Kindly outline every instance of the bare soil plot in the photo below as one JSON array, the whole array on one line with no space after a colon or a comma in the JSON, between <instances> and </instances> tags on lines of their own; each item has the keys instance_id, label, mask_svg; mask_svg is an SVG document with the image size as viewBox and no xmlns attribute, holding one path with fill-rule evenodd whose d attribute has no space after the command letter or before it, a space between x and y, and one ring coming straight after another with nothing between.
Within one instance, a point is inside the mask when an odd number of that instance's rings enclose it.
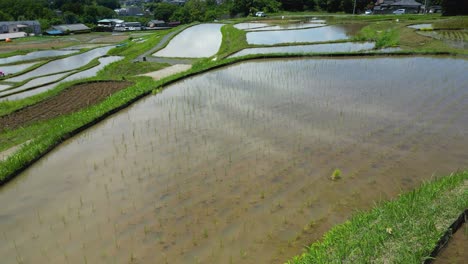
<instances>
[{"instance_id":1,"label":"bare soil plot","mask_svg":"<svg viewBox=\"0 0 468 264\"><path fill-rule=\"evenodd\" d=\"M6 129L13 129L35 122L54 118L58 116L71 113L102 101L107 97L114 93L131 85L133 83L126 81L110 81L106 82L102 82L86 83L73 86L65 90L58 95L50 98L31 106L22 109L5 116L0 116L0 131Z\"/></svg>"}]
</instances>

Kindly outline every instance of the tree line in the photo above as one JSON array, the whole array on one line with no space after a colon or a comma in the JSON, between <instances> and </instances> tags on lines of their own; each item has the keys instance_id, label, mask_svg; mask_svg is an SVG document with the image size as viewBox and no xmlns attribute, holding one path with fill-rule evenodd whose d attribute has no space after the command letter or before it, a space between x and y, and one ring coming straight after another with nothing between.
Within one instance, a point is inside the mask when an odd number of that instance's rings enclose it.
<instances>
[{"instance_id":1,"label":"tree line","mask_svg":"<svg viewBox=\"0 0 468 264\"><path fill-rule=\"evenodd\" d=\"M176 5L158 0L152 0L152 2L142 1L142 9L151 11L153 15L149 17L131 18L144 23L151 19L157 19L167 21L179 21L183 23L210 21L231 17L253 15L258 11L269 13L276 13L282 11L316 11L353 13L354 7L358 14L373 7L375 0L225 0L220 3L216 0L189 0L182 6ZM43 28L48 28L52 25L60 24L83 23L91 25L104 18L116 18L117 16L113 9L120 8L119 0L0 0L0 21L29 20L39 20ZM467 14L467 0L427 0L429 5L441 5L445 14L450 15ZM415 0L424 4L426 0Z\"/></svg>"}]
</instances>

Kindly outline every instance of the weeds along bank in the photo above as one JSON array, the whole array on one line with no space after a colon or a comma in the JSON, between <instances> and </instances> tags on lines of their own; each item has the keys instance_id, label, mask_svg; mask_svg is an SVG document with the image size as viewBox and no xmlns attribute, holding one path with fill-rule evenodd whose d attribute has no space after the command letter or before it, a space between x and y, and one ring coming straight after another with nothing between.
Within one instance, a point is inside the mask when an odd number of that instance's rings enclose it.
<instances>
[{"instance_id":1,"label":"weeds along bank","mask_svg":"<svg viewBox=\"0 0 468 264\"><path fill-rule=\"evenodd\" d=\"M381 263L385 262L392 263L421 263L429 259L432 252L449 227L468 207L468 171L461 171L433 181L427 182L415 190L401 195L394 200L380 204L368 212L360 212L344 223L336 226L326 233L321 241L314 243L308 247L305 253L290 260L288 264L323 263L341 263L345 262L356 263Z\"/></svg>"}]
</instances>

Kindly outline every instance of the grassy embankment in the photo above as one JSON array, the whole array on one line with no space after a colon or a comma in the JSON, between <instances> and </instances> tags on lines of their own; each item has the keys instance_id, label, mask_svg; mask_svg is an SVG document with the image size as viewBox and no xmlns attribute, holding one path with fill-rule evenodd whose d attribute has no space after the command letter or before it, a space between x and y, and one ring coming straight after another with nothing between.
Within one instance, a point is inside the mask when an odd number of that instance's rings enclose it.
<instances>
[{"instance_id":1,"label":"grassy embankment","mask_svg":"<svg viewBox=\"0 0 468 264\"><path fill-rule=\"evenodd\" d=\"M220 58L224 58L242 49L249 47L246 37L246 31L235 28L232 24L225 24L221 29L223 41L217 55Z\"/></svg>"},{"instance_id":2,"label":"grassy embankment","mask_svg":"<svg viewBox=\"0 0 468 264\"><path fill-rule=\"evenodd\" d=\"M372 211L358 213L349 220L342 224L336 226L326 233L322 240L311 245L306 252L287 263L293 264L318 263L421 263L429 256L439 240L449 227L468 206L468 171L463 171L426 183L416 190L400 195L397 199L377 205Z\"/></svg>"}]
</instances>

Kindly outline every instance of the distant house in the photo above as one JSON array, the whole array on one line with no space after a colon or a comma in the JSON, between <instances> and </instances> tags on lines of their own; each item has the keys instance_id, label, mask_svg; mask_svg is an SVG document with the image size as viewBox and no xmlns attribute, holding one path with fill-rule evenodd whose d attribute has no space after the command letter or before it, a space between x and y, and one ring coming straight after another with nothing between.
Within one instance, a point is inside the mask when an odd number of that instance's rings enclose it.
<instances>
[{"instance_id":1,"label":"distant house","mask_svg":"<svg viewBox=\"0 0 468 264\"><path fill-rule=\"evenodd\" d=\"M124 22L120 24L118 24L114 27L114 31L136 31L141 30L143 29L141 23L139 22Z\"/></svg>"},{"instance_id":2,"label":"distant house","mask_svg":"<svg viewBox=\"0 0 468 264\"><path fill-rule=\"evenodd\" d=\"M162 27L167 27L167 23L165 21L161 20L152 20L150 21L149 21L147 25L149 28Z\"/></svg>"},{"instance_id":3,"label":"distant house","mask_svg":"<svg viewBox=\"0 0 468 264\"><path fill-rule=\"evenodd\" d=\"M34 21L0 21L0 34L24 32L30 34L39 35L42 33L40 23L36 20L32 20Z\"/></svg>"},{"instance_id":4,"label":"distant house","mask_svg":"<svg viewBox=\"0 0 468 264\"><path fill-rule=\"evenodd\" d=\"M46 31L46 34L51 35L63 35L72 34L87 33L92 32L90 28L83 24L63 24L65 25L60 25L52 26L52 28Z\"/></svg>"},{"instance_id":5,"label":"distant house","mask_svg":"<svg viewBox=\"0 0 468 264\"><path fill-rule=\"evenodd\" d=\"M124 23L124 20L116 19L102 19L104 20L99 20L96 28L94 29L97 31L113 31L114 27L118 24L120 24Z\"/></svg>"},{"instance_id":6,"label":"distant house","mask_svg":"<svg viewBox=\"0 0 468 264\"><path fill-rule=\"evenodd\" d=\"M392 10L401 9L405 9L406 13L419 13L421 9L422 4L417 2L413 0L401 0L390 5L392 9Z\"/></svg>"},{"instance_id":7,"label":"distant house","mask_svg":"<svg viewBox=\"0 0 468 264\"><path fill-rule=\"evenodd\" d=\"M413 0L377 0L377 2L376 2L373 10L375 14L389 14L398 9L405 9L405 13L420 13L422 4L417 2Z\"/></svg>"}]
</instances>

